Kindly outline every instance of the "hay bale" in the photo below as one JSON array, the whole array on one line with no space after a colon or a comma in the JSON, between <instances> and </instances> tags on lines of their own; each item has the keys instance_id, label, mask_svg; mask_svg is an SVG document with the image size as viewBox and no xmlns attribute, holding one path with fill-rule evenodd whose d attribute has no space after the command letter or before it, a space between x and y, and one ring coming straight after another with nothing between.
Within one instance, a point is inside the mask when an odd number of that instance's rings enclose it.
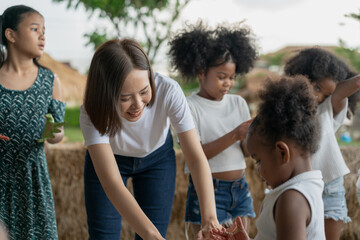
<instances>
[{"instance_id":1,"label":"hay bale","mask_svg":"<svg viewBox=\"0 0 360 240\"><path fill-rule=\"evenodd\" d=\"M68 240L86 239L88 238L83 189L83 169L85 150L82 144L64 143L65 144L47 145L47 157L54 195L56 215L57 219L59 236L60 240ZM357 199L355 183L357 179L357 171L360 167L360 147L343 147L342 152L347 163L352 172L345 177L346 197L349 211L349 215L353 221L344 225L341 237L342 240L353 240L360 239L360 208ZM186 195L187 191L188 177L183 171L185 161L181 150L176 150L177 168L177 177L174 202L172 212L170 224L168 230L167 239L172 240L181 240L185 239L185 226L184 222ZM254 202L254 208L257 215L258 215L264 195L265 184L261 180L256 168L255 162L250 158L245 160L247 164L246 175ZM134 239L134 232L127 223L123 220L122 233L121 239L126 240ZM250 236L253 237L256 235L255 219L252 219L250 225ZM131 181L127 185L131 190Z\"/></svg>"},{"instance_id":2,"label":"hay bale","mask_svg":"<svg viewBox=\"0 0 360 240\"><path fill-rule=\"evenodd\" d=\"M63 99L69 107L75 105L77 106L82 104L83 100L83 96L85 88L87 76L79 73L78 71L63 63L57 61L50 57L48 54L44 53L39 60L39 63L53 71L57 75L60 80L62 87L62 93Z\"/></svg>"},{"instance_id":3,"label":"hay bale","mask_svg":"<svg viewBox=\"0 0 360 240\"><path fill-rule=\"evenodd\" d=\"M70 144L62 144L52 145L48 144L46 150L47 160L49 168L49 172L52 184L55 205L56 217L58 228L59 239L68 240L82 240L88 238L84 194L83 169L84 163L85 149L82 143Z\"/></svg>"}]
</instances>

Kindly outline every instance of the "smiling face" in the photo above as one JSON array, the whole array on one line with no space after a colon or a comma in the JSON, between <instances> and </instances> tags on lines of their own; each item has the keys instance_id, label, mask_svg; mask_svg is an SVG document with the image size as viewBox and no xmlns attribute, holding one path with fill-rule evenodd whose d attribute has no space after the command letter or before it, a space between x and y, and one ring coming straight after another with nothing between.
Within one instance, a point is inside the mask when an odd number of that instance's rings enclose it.
<instances>
[{"instance_id":1,"label":"smiling face","mask_svg":"<svg viewBox=\"0 0 360 240\"><path fill-rule=\"evenodd\" d=\"M45 45L45 31L44 18L40 14L36 13L25 13L22 20L19 24L17 30L15 31L11 29L7 29L8 33L7 38L8 36L8 42L12 43L13 47L18 51L23 53L31 58L35 58L40 57L43 53Z\"/></svg>"},{"instance_id":2,"label":"smiling face","mask_svg":"<svg viewBox=\"0 0 360 240\"><path fill-rule=\"evenodd\" d=\"M326 98L333 94L334 90L335 92L336 85L335 81L334 81L330 78L325 78L321 80L316 82L312 82L312 84L317 101L319 104L323 102Z\"/></svg>"},{"instance_id":3,"label":"smiling face","mask_svg":"<svg viewBox=\"0 0 360 240\"><path fill-rule=\"evenodd\" d=\"M223 98L225 94L227 94L234 85L236 65L232 62L227 62L223 64L215 67L209 68L207 72L199 74L200 88L198 95L205 98L210 100L219 101Z\"/></svg>"},{"instance_id":4,"label":"smiling face","mask_svg":"<svg viewBox=\"0 0 360 240\"><path fill-rule=\"evenodd\" d=\"M134 69L129 73L124 82L121 92L120 98L121 116L129 121L134 122L140 119L142 115L144 109L150 101L152 97L152 93L149 78L149 70L140 70Z\"/></svg>"}]
</instances>

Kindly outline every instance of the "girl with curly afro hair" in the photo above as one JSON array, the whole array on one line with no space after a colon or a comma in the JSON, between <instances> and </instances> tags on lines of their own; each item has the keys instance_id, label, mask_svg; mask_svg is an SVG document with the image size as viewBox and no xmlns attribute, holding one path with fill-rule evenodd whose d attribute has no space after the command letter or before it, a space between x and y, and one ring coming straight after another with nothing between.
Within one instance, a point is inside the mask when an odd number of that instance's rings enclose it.
<instances>
[{"instance_id":1,"label":"girl with curly afro hair","mask_svg":"<svg viewBox=\"0 0 360 240\"><path fill-rule=\"evenodd\" d=\"M170 56L172 65L188 81L198 79L200 87L198 92L193 94L187 98L200 139L204 151L207 157L212 172L218 220L223 225L231 224L233 219L239 216L243 217L243 221L247 223L247 217L255 217L252 200L244 172L247 152L243 142L249 125L250 113L246 102L240 95L228 94L234 85L237 76L245 74L253 67L257 54L254 44L253 36L250 30L237 25L219 26L212 30L207 27L202 21L194 25L190 25L173 36L170 42ZM191 227L195 235L200 228L201 218L199 209L198 198L190 175L189 180L185 220ZM188 173L187 166L184 171Z\"/></svg>"},{"instance_id":2,"label":"girl with curly afro hair","mask_svg":"<svg viewBox=\"0 0 360 240\"><path fill-rule=\"evenodd\" d=\"M321 134L319 150L312 157L312 167L316 170L321 170L325 184L323 195L325 218L325 227L326 239L331 240L340 238L342 224L350 221L347 211L343 176L350 172L342 156L335 134L345 119L348 107L348 97L350 96L350 101L357 100L357 92L360 87L360 75L355 75L344 62L329 52L319 48L310 48L301 51L295 56L289 60L285 66L285 73L288 75L295 75L299 74L307 76L314 90L314 94L319 105L317 112L319 122L321 126ZM353 103L349 106L355 106Z\"/></svg>"},{"instance_id":3,"label":"girl with curly afro hair","mask_svg":"<svg viewBox=\"0 0 360 240\"><path fill-rule=\"evenodd\" d=\"M300 75L293 77L282 77L276 81L272 80L267 82L264 89L260 93L260 103L258 113L250 126L246 139L246 144L250 155L256 162L258 171L262 178L271 188L267 193L263 201L261 211L256 223L257 229L256 239L314 239L325 240L324 225L324 215L322 193L324 184L320 170L312 170L311 163L311 156L317 149L320 130L316 116L317 106L316 100L312 92L312 87L306 78ZM223 231L215 230L210 233L214 239L234 239L241 240L248 239L240 221L236 219L234 226Z\"/></svg>"}]
</instances>

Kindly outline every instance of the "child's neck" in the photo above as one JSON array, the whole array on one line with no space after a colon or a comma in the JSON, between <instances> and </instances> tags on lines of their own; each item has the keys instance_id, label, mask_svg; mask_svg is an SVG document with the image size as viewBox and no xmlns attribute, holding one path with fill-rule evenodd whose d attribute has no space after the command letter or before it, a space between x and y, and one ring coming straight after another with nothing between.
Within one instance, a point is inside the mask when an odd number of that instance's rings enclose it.
<instances>
[{"instance_id":1,"label":"child's neck","mask_svg":"<svg viewBox=\"0 0 360 240\"><path fill-rule=\"evenodd\" d=\"M31 60L27 59L28 60L20 59L10 59L4 63L3 67L6 72L10 72L14 74L14 73L18 75L22 75L27 72L32 71L37 68L32 59Z\"/></svg>"},{"instance_id":2,"label":"child's neck","mask_svg":"<svg viewBox=\"0 0 360 240\"><path fill-rule=\"evenodd\" d=\"M311 171L312 169L310 157L306 157L306 158L300 156L296 159L294 159L295 164L292 172L290 178L292 178L296 176L305 172Z\"/></svg>"},{"instance_id":3,"label":"child's neck","mask_svg":"<svg viewBox=\"0 0 360 240\"><path fill-rule=\"evenodd\" d=\"M29 71L33 71L38 68L37 67L34 63L32 58L18 51L17 49L11 48L8 53L9 53L8 57L3 66L7 72L11 72L13 74L22 75Z\"/></svg>"},{"instance_id":4,"label":"child's neck","mask_svg":"<svg viewBox=\"0 0 360 240\"><path fill-rule=\"evenodd\" d=\"M8 60L4 64L0 70L0 84L4 87L8 89L15 90L21 90L19 91L25 90L31 87L34 83L36 79L38 72L38 67L31 61L18 63L20 62Z\"/></svg>"}]
</instances>

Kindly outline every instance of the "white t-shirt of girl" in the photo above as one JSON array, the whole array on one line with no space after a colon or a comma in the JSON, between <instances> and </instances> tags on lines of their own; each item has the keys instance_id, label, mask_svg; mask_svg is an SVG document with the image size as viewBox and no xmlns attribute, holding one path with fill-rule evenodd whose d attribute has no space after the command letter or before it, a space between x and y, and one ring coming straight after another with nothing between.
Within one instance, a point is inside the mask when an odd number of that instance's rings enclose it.
<instances>
[{"instance_id":1,"label":"white t-shirt of girl","mask_svg":"<svg viewBox=\"0 0 360 240\"><path fill-rule=\"evenodd\" d=\"M325 240L324 223L324 211L322 195L324 184L320 170L311 171L305 172L294 177L272 190L267 191L266 195L263 201L259 217L256 222L257 230L257 234L254 240L272 240L276 239L276 225L274 215L274 207L279 197L287 190L293 189L301 193L306 199L309 204L311 212L311 219L306 229L306 239L311 240Z\"/></svg>"},{"instance_id":2,"label":"white t-shirt of girl","mask_svg":"<svg viewBox=\"0 0 360 240\"><path fill-rule=\"evenodd\" d=\"M247 103L240 95L226 94L221 101L211 101L194 93L187 98L191 112L193 116L194 122L200 138L201 143L204 144L211 142L221 137L234 129L241 124L241 123L250 119L250 115ZM214 173L234 170L245 169L246 167L244 156L240 146L240 141L236 141L236 142L217 155L208 160L212 172ZM188 173L188 169L186 165L185 172Z\"/></svg>"},{"instance_id":3,"label":"white t-shirt of girl","mask_svg":"<svg viewBox=\"0 0 360 240\"><path fill-rule=\"evenodd\" d=\"M185 132L194 128L194 124L192 118L184 93L178 83L172 79L155 72L156 99L153 105L145 108L140 119L135 122L131 122L122 117L121 118L122 127L114 137L110 137L107 135L101 135L92 123L83 106L81 106L80 117L80 126L84 136L85 146L97 144L110 144L114 154L119 155L135 157L145 157L160 147L164 144L171 124L177 133Z\"/></svg>"},{"instance_id":4,"label":"white t-shirt of girl","mask_svg":"<svg viewBox=\"0 0 360 240\"><path fill-rule=\"evenodd\" d=\"M312 164L312 168L315 170L320 170L322 173L324 182L326 183L337 178L345 175L350 172L349 168L347 167L339 147L336 137L335 133L343 123L346 117L348 103L346 99L346 105L334 118L333 114L333 110L331 100L332 96L329 96L325 101L318 106L317 115L321 128L321 137L319 143L319 148L317 152L311 156Z\"/></svg>"}]
</instances>

